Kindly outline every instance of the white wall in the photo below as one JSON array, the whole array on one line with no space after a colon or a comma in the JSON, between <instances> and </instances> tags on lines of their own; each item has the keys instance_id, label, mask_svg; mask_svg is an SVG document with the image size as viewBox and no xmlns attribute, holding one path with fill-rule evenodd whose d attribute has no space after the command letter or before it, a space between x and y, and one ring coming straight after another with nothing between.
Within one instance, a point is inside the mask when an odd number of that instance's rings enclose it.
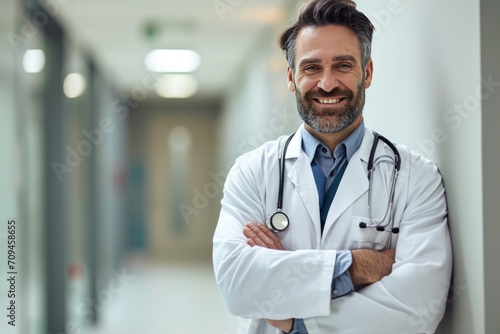
<instances>
[{"instance_id":1,"label":"white wall","mask_svg":"<svg viewBox=\"0 0 500 334\"><path fill-rule=\"evenodd\" d=\"M406 144L437 163L444 177L448 196L450 225L455 255L454 283L445 318L439 329L439 333L484 333L484 283L482 209L481 122L481 101L477 96L481 81L480 56L479 1L461 0L430 1L390 0L378 2L359 0L359 7L374 21L378 31L373 43L374 79L372 87L368 90L365 111L367 125L397 142Z\"/></svg>"},{"instance_id":2,"label":"white wall","mask_svg":"<svg viewBox=\"0 0 500 334\"><path fill-rule=\"evenodd\" d=\"M277 45L276 38L278 32L270 29L263 32L262 36L252 48L240 73L234 76L233 90L227 96L223 109L219 130L219 146L220 150L219 167L227 172L237 156L259 146L267 141L275 139L280 135L293 132L300 123L296 110L294 96L287 90L286 73L286 62L282 52Z\"/></svg>"}]
</instances>

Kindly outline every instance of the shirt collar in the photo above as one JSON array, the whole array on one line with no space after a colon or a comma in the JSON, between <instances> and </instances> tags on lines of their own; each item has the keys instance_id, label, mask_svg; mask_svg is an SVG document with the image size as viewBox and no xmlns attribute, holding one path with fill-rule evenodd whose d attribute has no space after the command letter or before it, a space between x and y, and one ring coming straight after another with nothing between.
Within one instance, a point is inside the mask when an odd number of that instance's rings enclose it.
<instances>
[{"instance_id":1,"label":"shirt collar","mask_svg":"<svg viewBox=\"0 0 500 334\"><path fill-rule=\"evenodd\" d=\"M334 152L339 150L342 145L345 149L347 161L349 161L352 156L359 148L363 139L365 130L364 120L362 120L361 124L345 139L340 143L337 146L334 151ZM312 162L319 147L326 147L323 143L311 134L303 127L301 128L302 132L301 134L302 138L302 148L308 158L310 163Z\"/></svg>"}]
</instances>

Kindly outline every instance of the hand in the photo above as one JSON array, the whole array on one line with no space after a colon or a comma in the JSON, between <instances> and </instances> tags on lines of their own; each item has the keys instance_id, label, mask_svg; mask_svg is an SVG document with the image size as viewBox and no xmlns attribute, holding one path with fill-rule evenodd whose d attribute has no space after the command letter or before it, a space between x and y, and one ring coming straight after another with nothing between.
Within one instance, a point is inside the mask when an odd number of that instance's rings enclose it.
<instances>
[{"instance_id":1,"label":"hand","mask_svg":"<svg viewBox=\"0 0 500 334\"><path fill-rule=\"evenodd\" d=\"M392 266L395 261L395 250L390 249L382 251L376 251L368 249L351 250L352 256L352 264L349 270L353 284L356 290L358 290L368 285L376 282L380 280L385 276L389 275L392 271Z\"/></svg>"},{"instance_id":2,"label":"hand","mask_svg":"<svg viewBox=\"0 0 500 334\"><path fill-rule=\"evenodd\" d=\"M243 233L248 239L246 243L252 247L257 246L265 247L270 249L281 250L285 250L281 243L278 237L270 230L266 226L262 224L257 224L255 225L249 222L248 222L243 230Z\"/></svg>"},{"instance_id":3,"label":"hand","mask_svg":"<svg viewBox=\"0 0 500 334\"><path fill-rule=\"evenodd\" d=\"M267 320L268 323L272 326L286 333L289 333L293 328L293 319L289 319L285 320Z\"/></svg>"}]
</instances>

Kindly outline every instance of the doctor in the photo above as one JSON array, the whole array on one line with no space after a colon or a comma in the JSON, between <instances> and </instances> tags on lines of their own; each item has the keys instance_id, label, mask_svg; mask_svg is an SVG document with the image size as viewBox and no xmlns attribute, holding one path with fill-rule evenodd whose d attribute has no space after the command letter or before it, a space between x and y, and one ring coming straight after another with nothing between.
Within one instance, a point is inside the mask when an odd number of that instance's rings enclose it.
<instances>
[{"instance_id":1,"label":"doctor","mask_svg":"<svg viewBox=\"0 0 500 334\"><path fill-rule=\"evenodd\" d=\"M217 284L230 313L251 319L248 334L311 333L373 334L434 333L444 313L451 274L452 256L447 220L445 192L440 174L434 164L410 151L404 146L385 143L364 125L362 114L365 100L365 89L370 86L373 75L373 65L370 54L373 26L366 16L350 0L313 0L306 3L296 20L280 35L280 46L285 52L288 63L287 73L289 89L295 94L298 112L304 123L292 137L282 137L238 158L226 180L221 212L213 241L213 258ZM269 217L278 210L282 219L273 224ZM371 173L372 181L367 180L372 159L375 167ZM395 170L398 178L392 188ZM399 170L395 167L400 158Z\"/></svg>"}]
</instances>

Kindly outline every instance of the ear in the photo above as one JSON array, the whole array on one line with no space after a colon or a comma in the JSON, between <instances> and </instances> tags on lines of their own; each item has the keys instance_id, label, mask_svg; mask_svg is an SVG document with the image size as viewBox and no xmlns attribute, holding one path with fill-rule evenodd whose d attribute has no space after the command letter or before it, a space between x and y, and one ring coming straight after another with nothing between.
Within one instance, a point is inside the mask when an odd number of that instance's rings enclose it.
<instances>
[{"instance_id":1,"label":"ear","mask_svg":"<svg viewBox=\"0 0 500 334\"><path fill-rule=\"evenodd\" d=\"M373 62L371 58L365 68L365 88L369 88L370 87L373 75Z\"/></svg>"},{"instance_id":2,"label":"ear","mask_svg":"<svg viewBox=\"0 0 500 334\"><path fill-rule=\"evenodd\" d=\"M287 72L287 77L288 87L289 89L292 93L295 92L295 86L293 78L293 70L288 66L287 65L286 74Z\"/></svg>"}]
</instances>

